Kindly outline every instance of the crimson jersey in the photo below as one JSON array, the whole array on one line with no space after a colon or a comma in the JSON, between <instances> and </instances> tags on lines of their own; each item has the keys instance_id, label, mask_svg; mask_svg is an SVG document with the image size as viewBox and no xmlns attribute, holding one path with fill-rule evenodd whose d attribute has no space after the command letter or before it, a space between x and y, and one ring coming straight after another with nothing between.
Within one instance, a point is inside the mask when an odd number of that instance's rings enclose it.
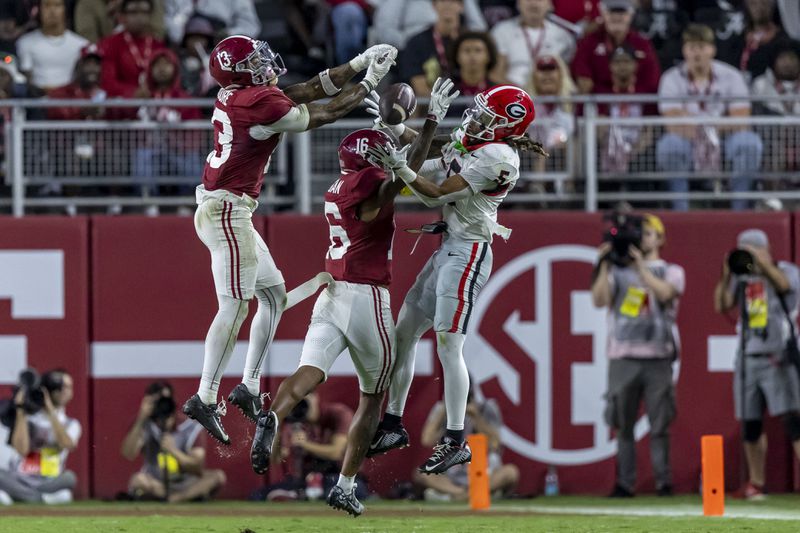
<instances>
[{"instance_id":1,"label":"crimson jersey","mask_svg":"<svg viewBox=\"0 0 800 533\"><path fill-rule=\"evenodd\" d=\"M354 173L343 174L329 189L325 195L325 214L329 227L331 244L326 257L326 269L335 280L366 284L387 285L391 282L391 250L395 227L393 203L389 203L381 208L376 218L368 223L358 219L357 214L358 205L376 193L386 176L382 170L374 167L369 167Z\"/></svg>"},{"instance_id":2,"label":"crimson jersey","mask_svg":"<svg viewBox=\"0 0 800 533\"><path fill-rule=\"evenodd\" d=\"M264 127L274 123L286 115L296 105L279 88L272 86L252 86L233 90L221 89L218 94L212 119L214 127L214 150L208 155L203 174L203 184L208 191L224 189L237 194L244 193L254 198L259 196L266 170L271 156L280 139L281 135Z\"/></svg>"}]
</instances>

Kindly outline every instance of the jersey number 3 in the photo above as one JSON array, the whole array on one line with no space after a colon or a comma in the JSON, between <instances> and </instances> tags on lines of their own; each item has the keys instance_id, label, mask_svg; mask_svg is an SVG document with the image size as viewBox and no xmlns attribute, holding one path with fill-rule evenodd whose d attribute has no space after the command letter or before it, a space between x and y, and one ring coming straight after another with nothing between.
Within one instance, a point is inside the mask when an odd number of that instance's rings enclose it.
<instances>
[{"instance_id":1,"label":"jersey number 3","mask_svg":"<svg viewBox=\"0 0 800 533\"><path fill-rule=\"evenodd\" d=\"M340 223L342 219L339 209L336 203L332 202L325 202L324 207L325 214L329 225L329 232L330 244L327 255L327 259L337 260L342 258L345 254L350 245L350 241L345 229Z\"/></svg>"},{"instance_id":2,"label":"jersey number 3","mask_svg":"<svg viewBox=\"0 0 800 533\"><path fill-rule=\"evenodd\" d=\"M219 108L215 108L212 118L212 122L215 126L215 150L210 153L207 158L207 162L211 168L218 169L226 162L230 155L232 147L233 131L230 119L227 113ZM217 130L217 124L222 128Z\"/></svg>"}]
</instances>

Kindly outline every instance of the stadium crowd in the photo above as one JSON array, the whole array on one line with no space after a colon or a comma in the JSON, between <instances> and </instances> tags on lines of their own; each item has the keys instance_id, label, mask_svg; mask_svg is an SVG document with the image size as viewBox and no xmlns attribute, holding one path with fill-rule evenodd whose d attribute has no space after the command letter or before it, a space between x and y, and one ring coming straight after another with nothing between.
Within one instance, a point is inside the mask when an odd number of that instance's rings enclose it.
<instances>
[{"instance_id":1,"label":"stadium crowd","mask_svg":"<svg viewBox=\"0 0 800 533\"><path fill-rule=\"evenodd\" d=\"M109 99L213 97L218 89L208 73L208 55L216 42L229 35L244 34L267 40L283 57L288 70L280 85L308 79L324 68L345 62L367 46L380 41L395 45L401 52L390 80L407 82L424 98L438 76L452 77L463 95L470 96L499 84L516 84L536 96L566 97L581 94L735 97L800 94L800 5L788 0L254 0L220 2L202 0L2 0L0 8L0 99L33 97ZM664 131L650 127L612 125L599 129L599 171L614 174L646 168L676 175L665 184L629 183L622 190L666 190L679 193L689 191L689 180L683 177L693 172L732 171L729 190L742 192L780 186L757 182L760 169L788 173L797 169L795 133L790 127L764 133L750 126L670 126ZM137 178L142 195L189 194L190 187L159 187L157 176L198 176L208 144L203 137L155 135L136 137L135 146L126 147L126 173ZM734 101L707 104L666 102L658 106L633 100L600 106L599 115L608 117L703 116L795 115L799 103ZM99 108L54 108L28 117L56 120L136 120L170 124L207 115L209 110L195 107ZM575 116L583 111L579 105L537 104L538 123L531 132L557 157L533 163L536 171L550 170L576 129ZM101 159L120 160L113 140L94 132L94 138L74 139L75 149L58 156L74 159L50 174L103 175ZM719 189L719 182L691 184L701 190ZM751 206L748 200L734 200L730 207L741 209ZM687 210L688 200L673 200L673 209ZM63 191L56 183L38 192ZM2 121L10 120L9 109L4 107Z\"/></svg>"}]
</instances>

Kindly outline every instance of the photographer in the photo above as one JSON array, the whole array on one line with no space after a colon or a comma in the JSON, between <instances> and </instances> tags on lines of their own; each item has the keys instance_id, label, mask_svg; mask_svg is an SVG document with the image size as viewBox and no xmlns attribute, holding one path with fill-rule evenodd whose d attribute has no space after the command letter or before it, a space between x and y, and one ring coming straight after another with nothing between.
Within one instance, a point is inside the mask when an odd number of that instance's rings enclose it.
<instances>
[{"instance_id":1,"label":"photographer","mask_svg":"<svg viewBox=\"0 0 800 533\"><path fill-rule=\"evenodd\" d=\"M673 494L669 458L669 427L675 415L675 405L672 364L677 356L678 342L676 323L679 297L684 293L685 277L683 267L663 261L658 253L665 243L665 230L660 218L649 214L639 217L629 214L615 214L615 223L607 235L607 240L598 249L598 263L592 285L592 296L595 307L607 307L609 328L607 354L609 358L606 421L615 430L618 446L616 483L610 497L632 497L635 491L636 467L634 430L640 404L643 398L650 425L650 450L657 492L661 497Z\"/></svg>"},{"instance_id":2,"label":"photographer","mask_svg":"<svg viewBox=\"0 0 800 533\"><path fill-rule=\"evenodd\" d=\"M80 422L66 415L65 408L73 396L73 379L64 369L51 370L40 377L34 369L28 369L22 373L13 398L13 404L4 415L4 421L10 428L9 443L18 455L10 465L10 471L0 476L0 490L8 494L12 500L21 502L66 503L72 501L72 490L77 482L74 472L64 469L68 453L76 447L82 432Z\"/></svg>"},{"instance_id":3,"label":"photographer","mask_svg":"<svg viewBox=\"0 0 800 533\"><path fill-rule=\"evenodd\" d=\"M204 469L205 448L197 443L198 437L203 428L197 422L187 419L178 425L176 421L176 407L171 383L156 380L147 387L137 418L122 443L121 455L132 462L141 454L144 460L142 469L131 477L129 484L129 493L136 499L157 499L175 503L208 498L226 482L224 471Z\"/></svg>"},{"instance_id":4,"label":"photographer","mask_svg":"<svg viewBox=\"0 0 800 533\"><path fill-rule=\"evenodd\" d=\"M750 481L743 487L742 496L756 500L764 498L765 466L767 440L762 424L764 408L768 409L771 416L781 416L796 454L800 457L800 383L797 366L797 340L794 334L800 287L800 269L793 264L783 261L775 263L770 254L768 238L762 230L750 229L738 234L737 249L730 253L723 262L722 275L715 288L714 295L715 310L723 314L741 305L737 330L741 336L734 376L734 401L736 418L743 421L744 446Z\"/></svg>"},{"instance_id":5,"label":"photographer","mask_svg":"<svg viewBox=\"0 0 800 533\"><path fill-rule=\"evenodd\" d=\"M264 500L284 500L317 499L329 493L336 484L347 444L348 431L354 414L351 408L340 402L321 402L317 393L311 393L298 403L286 419L276 440L271 459L273 470L282 474L279 482L259 489L253 493L253 499ZM369 494L364 478L358 473L355 490L358 499L366 498Z\"/></svg>"}]
</instances>

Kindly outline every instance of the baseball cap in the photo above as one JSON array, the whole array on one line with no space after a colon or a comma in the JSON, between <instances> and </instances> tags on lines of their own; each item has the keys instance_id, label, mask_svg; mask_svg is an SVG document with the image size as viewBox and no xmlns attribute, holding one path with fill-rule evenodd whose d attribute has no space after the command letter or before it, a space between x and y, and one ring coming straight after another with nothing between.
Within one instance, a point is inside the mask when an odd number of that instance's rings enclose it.
<instances>
[{"instance_id":1,"label":"baseball cap","mask_svg":"<svg viewBox=\"0 0 800 533\"><path fill-rule=\"evenodd\" d=\"M689 24L684 31L682 35L682 39L683 43L692 42L703 42L713 44L715 43L714 31L709 26L702 24Z\"/></svg>"},{"instance_id":2,"label":"baseball cap","mask_svg":"<svg viewBox=\"0 0 800 533\"><path fill-rule=\"evenodd\" d=\"M535 65L536 70L554 70L560 68L557 60L554 56L550 55L542 55L537 58Z\"/></svg>"},{"instance_id":3,"label":"baseball cap","mask_svg":"<svg viewBox=\"0 0 800 533\"><path fill-rule=\"evenodd\" d=\"M740 233L737 238L737 246L742 247L747 245L762 248L769 248L769 243L768 238L765 232L759 229L749 229Z\"/></svg>"},{"instance_id":4,"label":"baseball cap","mask_svg":"<svg viewBox=\"0 0 800 533\"><path fill-rule=\"evenodd\" d=\"M635 11L635 7L632 0L602 0L601 4L605 8L610 11Z\"/></svg>"}]
</instances>

